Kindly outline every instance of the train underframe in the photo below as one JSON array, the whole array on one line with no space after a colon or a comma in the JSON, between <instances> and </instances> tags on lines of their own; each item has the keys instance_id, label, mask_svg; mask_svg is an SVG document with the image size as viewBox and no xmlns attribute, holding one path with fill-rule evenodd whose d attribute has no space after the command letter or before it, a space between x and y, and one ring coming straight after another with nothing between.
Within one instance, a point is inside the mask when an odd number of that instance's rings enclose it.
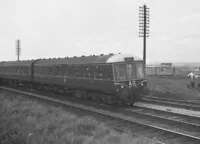
<instances>
[{"instance_id":1,"label":"train underframe","mask_svg":"<svg viewBox=\"0 0 200 144\"><path fill-rule=\"evenodd\" d=\"M20 88L36 90L42 92L44 92L56 94L61 94L65 96L76 98L83 100L88 100L93 101L99 103L107 104L109 105L113 105L113 104L117 106L122 105L131 105L135 103L136 102L129 103L130 101L126 99L127 100L122 100L117 97L116 94L102 92L100 91L94 91L86 89L80 88L69 87L60 85L50 84L45 84L27 81L16 80L12 79L0 79L0 84L14 88ZM135 100L138 101L140 96L137 96L141 94L138 92Z\"/></svg>"}]
</instances>

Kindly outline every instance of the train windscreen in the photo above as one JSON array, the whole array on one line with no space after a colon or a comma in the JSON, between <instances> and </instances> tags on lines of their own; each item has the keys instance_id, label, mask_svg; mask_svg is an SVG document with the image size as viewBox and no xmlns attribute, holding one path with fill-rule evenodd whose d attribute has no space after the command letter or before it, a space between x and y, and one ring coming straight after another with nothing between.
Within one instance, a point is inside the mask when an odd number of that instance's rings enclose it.
<instances>
[{"instance_id":1,"label":"train windscreen","mask_svg":"<svg viewBox=\"0 0 200 144\"><path fill-rule=\"evenodd\" d=\"M123 81L135 79L135 75L134 64L132 63L130 64L116 64L115 69L115 77L117 81Z\"/></svg>"},{"instance_id":2,"label":"train windscreen","mask_svg":"<svg viewBox=\"0 0 200 144\"><path fill-rule=\"evenodd\" d=\"M133 63L131 64L126 64L127 78L127 80L130 80L135 79L135 73L134 68L134 64Z\"/></svg>"},{"instance_id":3,"label":"train windscreen","mask_svg":"<svg viewBox=\"0 0 200 144\"><path fill-rule=\"evenodd\" d=\"M144 78L144 69L142 61L141 63L136 63L136 73L137 79Z\"/></svg>"},{"instance_id":4,"label":"train windscreen","mask_svg":"<svg viewBox=\"0 0 200 144\"><path fill-rule=\"evenodd\" d=\"M115 66L115 77L117 81L121 81L126 80L126 72L125 65L123 64L118 64L116 65Z\"/></svg>"}]
</instances>

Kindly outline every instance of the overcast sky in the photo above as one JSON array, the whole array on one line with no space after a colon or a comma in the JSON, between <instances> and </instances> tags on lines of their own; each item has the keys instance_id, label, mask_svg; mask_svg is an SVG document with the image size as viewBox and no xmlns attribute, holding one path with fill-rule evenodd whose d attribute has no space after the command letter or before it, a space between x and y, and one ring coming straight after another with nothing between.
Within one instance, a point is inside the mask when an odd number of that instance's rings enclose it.
<instances>
[{"instance_id":1,"label":"overcast sky","mask_svg":"<svg viewBox=\"0 0 200 144\"><path fill-rule=\"evenodd\" d=\"M20 59L24 59L73 56L107 53L130 53L142 57L143 48L142 45L143 44L142 39L138 37L139 25L138 19L139 15L139 7L145 3L150 9L150 36L147 40L147 57L148 61L160 61L183 62L189 61L200 62L200 0L194 0L127 0L0 0L0 60L16 60L15 40L19 38L21 41L21 47L22 51Z\"/></svg>"}]
</instances>

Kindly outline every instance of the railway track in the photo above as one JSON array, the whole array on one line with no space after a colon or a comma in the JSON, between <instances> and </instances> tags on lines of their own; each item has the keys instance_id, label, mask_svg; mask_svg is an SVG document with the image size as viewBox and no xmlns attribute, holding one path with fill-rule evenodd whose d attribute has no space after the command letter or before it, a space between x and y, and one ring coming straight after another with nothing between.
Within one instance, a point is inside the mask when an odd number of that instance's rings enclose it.
<instances>
[{"instance_id":1,"label":"railway track","mask_svg":"<svg viewBox=\"0 0 200 144\"><path fill-rule=\"evenodd\" d=\"M191 110L200 111L200 102L191 101L181 100L173 99L163 98L151 96L143 96L141 100L141 102L143 102L151 104L155 104L164 106L168 106L173 107L186 109Z\"/></svg>"},{"instance_id":2,"label":"railway track","mask_svg":"<svg viewBox=\"0 0 200 144\"><path fill-rule=\"evenodd\" d=\"M136 108L130 108L125 110L130 111L131 111L135 114L136 112L136 114L148 117L148 121L150 120L156 122L157 124L160 123L160 125L166 124L163 126L167 128L172 128L172 130L174 129L182 131L187 134L195 135L199 137L200 135L200 117L194 117L186 115L182 115L182 114L168 112L160 110L153 109L149 108L140 107ZM189 130L191 132L186 132ZM172 127L173 125L173 128Z\"/></svg>"},{"instance_id":3,"label":"railway track","mask_svg":"<svg viewBox=\"0 0 200 144\"><path fill-rule=\"evenodd\" d=\"M30 92L27 92L19 90L4 87L0 87L2 89L23 94L26 95L36 97L45 100L64 105L64 106L69 107L87 112L87 114L90 113L93 115L97 115L98 119L101 118L105 123L105 119L111 123L106 123L111 127L112 127L117 130L129 133L133 135L143 136L149 139L156 139L157 143L168 144L174 143L173 144L179 143L184 144L192 143L195 144L199 144L200 142L200 136L199 131L200 133L199 123L191 122L184 122L172 120L161 116L149 114L147 114L148 112L147 111L142 113L136 108L132 108L132 110L123 110L109 109L109 110L97 108L67 101L65 101L42 95ZM172 126L175 127L176 125L176 128L172 128ZM177 131L177 127L179 128Z\"/></svg>"}]
</instances>

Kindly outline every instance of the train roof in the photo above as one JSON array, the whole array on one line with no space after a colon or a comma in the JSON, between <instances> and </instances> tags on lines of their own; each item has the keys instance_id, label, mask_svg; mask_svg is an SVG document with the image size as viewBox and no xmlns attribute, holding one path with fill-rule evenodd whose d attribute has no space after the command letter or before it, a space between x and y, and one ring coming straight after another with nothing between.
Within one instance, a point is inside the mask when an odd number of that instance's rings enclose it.
<instances>
[{"instance_id":1,"label":"train roof","mask_svg":"<svg viewBox=\"0 0 200 144\"><path fill-rule=\"evenodd\" d=\"M43 59L36 62L35 65L48 65L65 64L87 64L104 63L110 63L123 62L125 61L124 58L128 58L133 57L135 61L141 61L142 59L133 55L129 54L111 54L107 55L94 55L88 56L76 57L66 58L50 59Z\"/></svg>"},{"instance_id":2,"label":"train roof","mask_svg":"<svg viewBox=\"0 0 200 144\"><path fill-rule=\"evenodd\" d=\"M125 58L133 58L135 62L136 61L142 61L142 59L138 57L131 54L110 54L106 55L93 55L89 56L73 57L58 58L42 59L33 60L15 61L6 61L0 62L0 66L30 66L34 61L35 63L35 65L49 65L66 64L84 64L107 63L111 63L124 62L125 60Z\"/></svg>"},{"instance_id":3,"label":"train roof","mask_svg":"<svg viewBox=\"0 0 200 144\"><path fill-rule=\"evenodd\" d=\"M4 61L0 62L0 66L30 66L31 64L32 63L36 60L24 60L22 61Z\"/></svg>"}]
</instances>

